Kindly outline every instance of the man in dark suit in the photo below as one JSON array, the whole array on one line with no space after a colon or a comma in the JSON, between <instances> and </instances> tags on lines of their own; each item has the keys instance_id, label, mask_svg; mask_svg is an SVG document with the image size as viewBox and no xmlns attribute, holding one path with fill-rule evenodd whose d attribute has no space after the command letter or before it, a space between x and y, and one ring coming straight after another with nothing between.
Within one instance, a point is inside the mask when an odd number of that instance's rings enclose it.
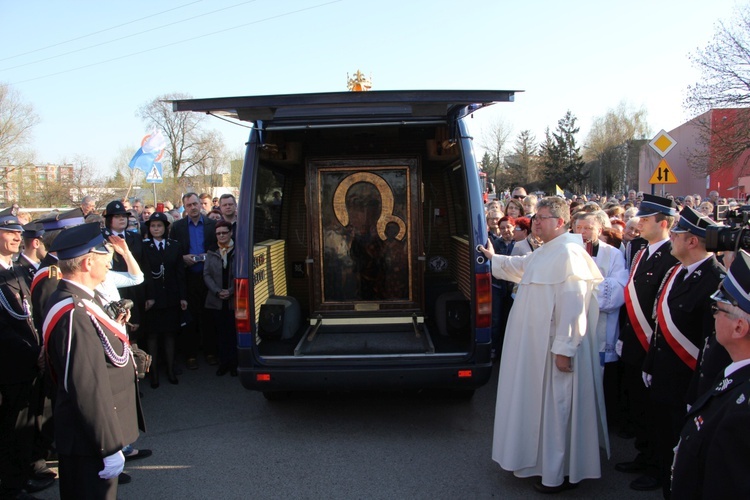
<instances>
[{"instance_id":1,"label":"man in dark suit","mask_svg":"<svg viewBox=\"0 0 750 500\"><path fill-rule=\"evenodd\" d=\"M700 498L750 498L750 399L750 255L741 249L737 255L719 289L712 297L716 336L717 340L729 353L732 363L721 372L710 391L700 396L687 414L676 451L672 481L672 497L681 499Z\"/></svg>"},{"instance_id":2,"label":"man in dark suit","mask_svg":"<svg viewBox=\"0 0 750 500\"><path fill-rule=\"evenodd\" d=\"M680 262L669 271L662 285L656 309L657 321L644 366L645 380L649 388L656 442L656 450L661 468L661 479L665 498L669 498L671 465L673 460L673 448L678 442L688 402L688 390L697 366L700 348L704 345L704 338L712 332L714 324L710 298L724 277L724 270L713 253L707 252L705 240L706 230L714 222L689 207L682 210L679 221L671 230L670 239L672 247L671 252Z\"/></svg>"},{"instance_id":3,"label":"man in dark suit","mask_svg":"<svg viewBox=\"0 0 750 500\"><path fill-rule=\"evenodd\" d=\"M139 266L143 268L143 253L142 238L139 232L127 231L130 216L137 213L129 211L120 201L116 200L108 204L105 211L105 227L112 234L125 240L129 249ZM142 321L145 298L145 288L144 284L118 289L122 298L132 300L134 304L131 310L131 316L128 327L128 332L133 343L137 343L139 335L139 329ZM128 266L124 259L116 253L112 263L112 271L128 272Z\"/></svg>"},{"instance_id":4,"label":"man in dark suit","mask_svg":"<svg viewBox=\"0 0 750 500\"><path fill-rule=\"evenodd\" d=\"M677 260L671 253L671 244L669 240L669 232L674 223L677 212L675 203L666 198L645 194L637 215L640 219L638 226L641 236L649 243L633 259L629 281L625 289L625 310L617 348L619 352L624 395L627 405L629 422L633 429L638 454L633 461L616 464L615 469L624 472L644 472L642 476L631 482L630 487L637 490L654 490L661 486L658 461L655 450L655 440L650 414L650 404L643 378L643 365L649 348L655 325L653 310L660 286L666 274L677 264Z\"/></svg>"},{"instance_id":5,"label":"man in dark suit","mask_svg":"<svg viewBox=\"0 0 750 500\"><path fill-rule=\"evenodd\" d=\"M35 436L35 419L38 403L34 393L34 387L43 365L40 339L31 319L30 296L24 269L12 261L12 257L19 250L23 228L15 216L0 217L0 498L15 498L26 494L21 490L38 491L54 484L54 478L34 479L30 478L30 467Z\"/></svg>"},{"instance_id":6,"label":"man in dark suit","mask_svg":"<svg viewBox=\"0 0 750 500\"><path fill-rule=\"evenodd\" d=\"M60 492L61 499L96 498L117 498L117 478L126 462L121 448L137 439L139 426L144 429L138 394L135 367L124 325L127 320L124 314L112 321L91 292L104 281L111 264L111 252L106 246L98 223L90 223L67 229L55 241L50 251L57 251L60 269L65 277L47 302L44 337L51 373L58 387L55 402L55 434L59 458Z\"/></svg>"},{"instance_id":7,"label":"man in dark suit","mask_svg":"<svg viewBox=\"0 0 750 500\"><path fill-rule=\"evenodd\" d=\"M208 365L218 365L217 351L214 326L204 306L207 290L203 277L203 267L207 249L216 244L215 222L201 213L201 203L197 193L187 193L182 197L185 215L171 225L170 238L179 241L183 262L186 267L186 279L188 294L188 311L190 319L183 333L184 348L187 360L186 365L188 369L198 369L197 354L202 343Z\"/></svg>"}]
</instances>

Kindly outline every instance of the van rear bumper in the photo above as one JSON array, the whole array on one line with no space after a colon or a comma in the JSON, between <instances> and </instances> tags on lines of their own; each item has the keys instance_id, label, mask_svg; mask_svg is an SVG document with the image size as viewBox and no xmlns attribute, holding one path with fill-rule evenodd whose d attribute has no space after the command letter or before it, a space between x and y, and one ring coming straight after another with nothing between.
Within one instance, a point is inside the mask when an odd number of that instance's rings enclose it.
<instances>
[{"instance_id":1,"label":"van rear bumper","mask_svg":"<svg viewBox=\"0 0 750 500\"><path fill-rule=\"evenodd\" d=\"M347 365L343 363L329 364L324 366L304 363L275 364L263 366L241 362L238 371L241 382L246 389L261 391L305 391L328 390L366 390L381 389L388 390L437 388L452 389L476 389L487 383L491 376L492 366L487 348L485 355L485 345L477 345L476 359L480 359L484 362L469 361L458 363L428 364L415 363L408 366L402 364L358 364ZM254 358L249 349L240 349L240 360Z\"/></svg>"}]
</instances>

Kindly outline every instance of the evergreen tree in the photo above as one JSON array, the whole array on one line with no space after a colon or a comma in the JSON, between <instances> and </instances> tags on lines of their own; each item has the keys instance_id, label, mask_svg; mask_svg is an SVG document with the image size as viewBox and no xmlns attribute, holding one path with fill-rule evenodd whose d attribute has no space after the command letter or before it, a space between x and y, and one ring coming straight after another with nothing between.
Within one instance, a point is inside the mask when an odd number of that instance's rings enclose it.
<instances>
[{"instance_id":1,"label":"evergreen tree","mask_svg":"<svg viewBox=\"0 0 750 500\"><path fill-rule=\"evenodd\" d=\"M557 130L551 134L547 128L545 142L543 146L544 174L545 180L549 186L558 185L565 189L581 193L588 174L584 169L585 163L580 152L580 147L576 145L575 135L579 132L580 128L576 126L576 119L571 111L567 111L564 117L558 121Z\"/></svg>"},{"instance_id":2,"label":"evergreen tree","mask_svg":"<svg viewBox=\"0 0 750 500\"><path fill-rule=\"evenodd\" d=\"M517 185L526 186L531 182L535 181L536 170L536 166L538 162L536 140L530 130L522 130L517 137L512 156L507 159L509 180L511 185Z\"/></svg>"}]
</instances>

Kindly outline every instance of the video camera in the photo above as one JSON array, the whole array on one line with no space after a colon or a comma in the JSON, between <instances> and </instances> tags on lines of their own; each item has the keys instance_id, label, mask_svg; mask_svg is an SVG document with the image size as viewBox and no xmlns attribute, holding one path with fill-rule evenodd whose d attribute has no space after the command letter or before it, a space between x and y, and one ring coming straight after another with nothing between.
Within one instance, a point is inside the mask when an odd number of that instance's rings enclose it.
<instances>
[{"instance_id":1,"label":"video camera","mask_svg":"<svg viewBox=\"0 0 750 500\"><path fill-rule=\"evenodd\" d=\"M724 213L722 218L727 224L723 226L715 225L709 226L706 230L706 249L711 252L726 251L737 251L739 248L750 252L750 205L744 205L735 210L728 210Z\"/></svg>"}]
</instances>

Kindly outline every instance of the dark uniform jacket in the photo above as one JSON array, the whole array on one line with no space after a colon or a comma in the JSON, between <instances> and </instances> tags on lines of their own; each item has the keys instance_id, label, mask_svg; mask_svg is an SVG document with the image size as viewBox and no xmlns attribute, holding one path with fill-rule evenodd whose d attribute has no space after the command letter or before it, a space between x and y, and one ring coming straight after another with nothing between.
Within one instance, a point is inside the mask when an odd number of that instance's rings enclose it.
<instances>
[{"instance_id":1,"label":"dark uniform jacket","mask_svg":"<svg viewBox=\"0 0 750 500\"><path fill-rule=\"evenodd\" d=\"M144 271L146 290L146 300L156 300L152 309L161 309L169 307L179 306L181 300L187 300L187 295L185 277L185 269L179 244L176 240L164 239L165 247L162 253L158 250L154 241L150 239L143 240Z\"/></svg>"},{"instance_id":2,"label":"dark uniform jacket","mask_svg":"<svg viewBox=\"0 0 750 500\"><path fill-rule=\"evenodd\" d=\"M725 378L722 373L712 389L698 399L687 415L676 454L672 480L672 499L745 499L750 497L750 366L744 366Z\"/></svg>"},{"instance_id":3,"label":"dark uniform jacket","mask_svg":"<svg viewBox=\"0 0 750 500\"><path fill-rule=\"evenodd\" d=\"M61 280L56 291L49 299L46 313L49 317L45 333L49 365L57 386L57 395L54 408L56 445L59 453L63 455L92 456L107 457L138 438L138 427L143 425L134 364L131 356L126 356L124 367L115 366L103 347L103 339L110 344L115 356L124 356L125 344L114 333L106 314L99 306L91 292L70 281ZM95 313L96 321L90 317L89 312Z\"/></svg>"},{"instance_id":4,"label":"dark uniform jacket","mask_svg":"<svg viewBox=\"0 0 750 500\"><path fill-rule=\"evenodd\" d=\"M726 349L717 341L715 332L707 336L698 358L698 367L692 378L688 393L687 402L692 405L699 397L713 387L713 382L716 378L732 361Z\"/></svg>"},{"instance_id":5,"label":"dark uniform jacket","mask_svg":"<svg viewBox=\"0 0 750 500\"><path fill-rule=\"evenodd\" d=\"M725 274L724 268L720 265L714 255L700 265L684 280L678 276L681 265L675 266L665 281L665 285L659 299L660 303L666 300L665 308L670 313L668 318L657 323L644 366L644 371L653 375L650 395L653 400L683 408L688 401L688 389L696 367L699 350L703 347L706 336L714 331L714 322L710 297L717 289ZM691 357L690 352L679 342L688 342L695 356ZM672 337L671 332L677 335Z\"/></svg>"},{"instance_id":6,"label":"dark uniform jacket","mask_svg":"<svg viewBox=\"0 0 750 500\"><path fill-rule=\"evenodd\" d=\"M25 275L27 271L20 266L14 265L12 269L0 271L0 337L0 384L32 383L39 371L37 362L40 351L40 339L34 326L31 315L31 298Z\"/></svg>"},{"instance_id":7,"label":"dark uniform jacket","mask_svg":"<svg viewBox=\"0 0 750 500\"><path fill-rule=\"evenodd\" d=\"M635 302L628 299L628 289L632 281L643 316L653 331L655 323L654 314L654 306L662 280L668 271L679 262L671 253L671 243L666 241L647 259L636 256L633 261L635 267L631 269L630 281L626 287L626 303L621 317L623 322L620 333L620 339L622 343L622 353L621 358L622 362L641 368L645 359L647 350L637 336L633 325L628 314L628 308L633 307L635 310Z\"/></svg>"},{"instance_id":8,"label":"dark uniform jacket","mask_svg":"<svg viewBox=\"0 0 750 500\"><path fill-rule=\"evenodd\" d=\"M37 331L41 336L43 327L45 306L48 299L55 291L61 276L57 267L58 259L49 252L41 262L39 268L34 275L30 288L31 293L33 316L33 321ZM53 273L53 268L57 270L57 274Z\"/></svg>"},{"instance_id":9,"label":"dark uniform jacket","mask_svg":"<svg viewBox=\"0 0 750 500\"><path fill-rule=\"evenodd\" d=\"M33 278L37 270L37 266L35 266L22 252L18 257L15 264L21 266L25 272L24 276L26 280L28 287L30 288Z\"/></svg>"}]
</instances>

